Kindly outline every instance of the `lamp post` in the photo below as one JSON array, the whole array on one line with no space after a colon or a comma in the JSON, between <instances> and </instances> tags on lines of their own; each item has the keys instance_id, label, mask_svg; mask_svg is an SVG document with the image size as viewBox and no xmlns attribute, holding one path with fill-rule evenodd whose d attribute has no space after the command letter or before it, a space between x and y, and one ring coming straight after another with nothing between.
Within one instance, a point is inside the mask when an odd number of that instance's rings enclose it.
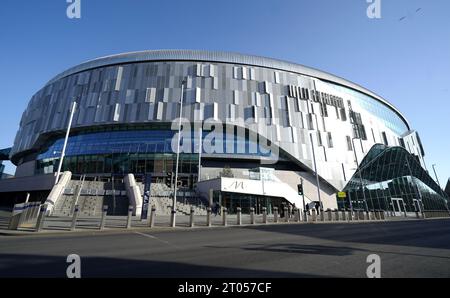
<instances>
[{"instance_id":1,"label":"lamp post","mask_svg":"<svg viewBox=\"0 0 450 298\"><path fill-rule=\"evenodd\" d=\"M315 153L314 145L313 140L312 133L310 133L310 139L312 151L313 156L314 168L316 177L316 181L318 197L319 200L321 219L323 215L322 214L323 209L322 204L320 192L320 183L318 173L316 160Z\"/></svg>"},{"instance_id":2,"label":"lamp post","mask_svg":"<svg viewBox=\"0 0 450 298\"><path fill-rule=\"evenodd\" d=\"M55 181L55 185L58 184L62 167L68 140L72 124L73 117L76 109L77 103L75 99L73 102L68 125L64 141L63 148L61 152L60 162L59 163Z\"/></svg>"},{"instance_id":3,"label":"lamp post","mask_svg":"<svg viewBox=\"0 0 450 298\"><path fill-rule=\"evenodd\" d=\"M432 166L436 179L436 181L439 187L441 188L440 183L438 178L437 173L435 168L436 164L433 164Z\"/></svg>"},{"instance_id":4,"label":"lamp post","mask_svg":"<svg viewBox=\"0 0 450 298\"><path fill-rule=\"evenodd\" d=\"M445 197L443 189L442 189L438 178L437 173L435 168L436 164L433 164L432 166L436 179L438 185L441 192L442 197L443 195L444 204L448 211L449 211L448 203L445 199Z\"/></svg>"},{"instance_id":5,"label":"lamp post","mask_svg":"<svg viewBox=\"0 0 450 298\"><path fill-rule=\"evenodd\" d=\"M353 150L356 164L357 168L358 173L359 172L361 188L363 195L364 200L366 209L367 212L368 210L368 206L364 189L362 176L361 171L359 168L359 164L356 152L356 147L355 149L354 141L355 137L354 136L351 140L352 142Z\"/></svg>"},{"instance_id":6,"label":"lamp post","mask_svg":"<svg viewBox=\"0 0 450 298\"><path fill-rule=\"evenodd\" d=\"M202 131L202 127L200 127L199 130L199 155L198 172L198 177L197 181L200 182L201 178L201 162L203 146L202 143L203 134Z\"/></svg>"},{"instance_id":7,"label":"lamp post","mask_svg":"<svg viewBox=\"0 0 450 298\"><path fill-rule=\"evenodd\" d=\"M176 201L177 197L178 179L179 157L180 150L181 132L182 112L183 104L184 90L184 86L186 82L186 80L182 80L181 85L180 107L179 122L178 133L177 152L176 165L175 182L173 196L172 208L171 217L171 227L175 227L176 225Z\"/></svg>"}]
</instances>

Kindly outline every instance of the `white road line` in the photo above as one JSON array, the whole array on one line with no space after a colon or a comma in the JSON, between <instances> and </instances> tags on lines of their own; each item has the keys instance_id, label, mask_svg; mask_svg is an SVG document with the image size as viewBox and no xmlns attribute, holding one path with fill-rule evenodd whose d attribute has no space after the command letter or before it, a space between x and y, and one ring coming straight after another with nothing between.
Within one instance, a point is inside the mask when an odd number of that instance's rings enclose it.
<instances>
[{"instance_id":1,"label":"white road line","mask_svg":"<svg viewBox=\"0 0 450 298\"><path fill-rule=\"evenodd\" d=\"M169 245L176 247L177 246L173 245L167 241L160 239L159 238L152 235L139 232L135 231L134 233L142 236L156 240L166 244Z\"/></svg>"}]
</instances>

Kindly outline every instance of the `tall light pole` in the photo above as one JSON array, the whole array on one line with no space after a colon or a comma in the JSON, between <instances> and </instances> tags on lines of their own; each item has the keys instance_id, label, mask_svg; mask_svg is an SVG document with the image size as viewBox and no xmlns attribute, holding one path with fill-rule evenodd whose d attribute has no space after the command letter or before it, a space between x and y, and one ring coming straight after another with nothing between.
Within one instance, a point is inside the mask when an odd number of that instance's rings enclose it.
<instances>
[{"instance_id":1,"label":"tall light pole","mask_svg":"<svg viewBox=\"0 0 450 298\"><path fill-rule=\"evenodd\" d=\"M438 185L441 192L442 197L443 195L444 205L446 206L447 210L449 210L448 206L448 202L445 199L445 197L443 189L442 189L438 178L437 173L435 168L436 164L434 164L432 165L433 169L436 179Z\"/></svg>"},{"instance_id":2,"label":"tall light pole","mask_svg":"<svg viewBox=\"0 0 450 298\"><path fill-rule=\"evenodd\" d=\"M437 173L435 168L436 164L433 164L432 166L436 179L436 181L439 187L441 188L440 183L438 178Z\"/></svg>"},{"instance_id":3,"label":"tall light pole","mask_svg":"<svg viewBox=\"0 0 450 298\"><path fill-rule=\"evenodd\" d=\"M202 145L202 137L203 139L202 132L202 127L200 127L199 130L199 154L198 171L198 182L200 182L201 178L201 162L203 146Z\"/></svg>"},{"instance_id":4,"label":"tall light pole","mask_svg":"<svg viewBox=\"0 0 450 298\"><path fill-rule=\"evenodd\" d=\"M62 167L68 140L72 124L73 117L76 109L77 104L75 100L74 100L71 111L69 119L69 121L65 137L62 152L61 150L61 155L59 165L58 163L58 168L55 181L55 185L58 184Z\"/></svg>"},{"instance_id":5,"label":"tall light pole","mask_svg":"<svg viewBox=\"0 0 450 298\"><path fill-rule=\"evenodd\" d=\"M312 133L310 133L310 139L313 157L314 167L315 174L316 176L316 180L317 190L320 208L321 220L323 216L323 211L321 198L320 191L320 184L316 161L315 152L313 140Z\"/></svg>"},{"instance_id":6,"label":"tall light pole","mask_svg":"<svg viewBox=\"0 0 450 298\"><path fill-rule=\"evenodd\" d=\"M183 104L184 90L184 84L186 83L186 79L181 82L181 85L180 107L179 122L178 133L177 152L176 165L175 182L173 196L172 208L171 217L171 226L174 227L176 226L176 201L177 197L178 179L179 159L181 136L182 113Z\"/></svg>"},{"instance_id":7,"label":"tall light pole","mask_svg":"<svg viewBox=\"0 0 450 298\"><path fill-rule=\"evenodd\" d=\"M354 143L354 138L355 140L354 136L351 140L352 142L353 150L356 164L357 168L356 170L359 172L361 187L365 204L366 206L366 211L368 211L368 206L364 189L362 176L361 171L359 168L359 164L356 152L356 149Z\"/></svg>"}]
</instances>

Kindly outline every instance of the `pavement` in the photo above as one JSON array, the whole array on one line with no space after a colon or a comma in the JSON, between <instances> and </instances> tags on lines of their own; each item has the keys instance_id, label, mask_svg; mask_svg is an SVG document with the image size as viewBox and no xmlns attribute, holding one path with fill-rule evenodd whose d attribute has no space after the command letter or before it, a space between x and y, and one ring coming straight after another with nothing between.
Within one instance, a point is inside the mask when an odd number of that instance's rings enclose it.
<instances>
[{"instance_id":1,"label":"pavement","mask_svg":"<svg viewBox=\"0 0 450 298\"><path fill-rule=\"evenodd\" d=\"M450 277L450 219L434 219L350 224L342 223L249 225L239 227L186 229L188 228L127 230L113 229L106 232L84 230L80 233L44 234L24 235L20 237L0 236L0 277L66 277L67 255L76 254L81 257L81 277L172 277L185 278L189 277L208 278L218 277L227 278L338 277L366 277L367 257L373 254L381 256L381 277Z\"/></svg>"}]
</instances>

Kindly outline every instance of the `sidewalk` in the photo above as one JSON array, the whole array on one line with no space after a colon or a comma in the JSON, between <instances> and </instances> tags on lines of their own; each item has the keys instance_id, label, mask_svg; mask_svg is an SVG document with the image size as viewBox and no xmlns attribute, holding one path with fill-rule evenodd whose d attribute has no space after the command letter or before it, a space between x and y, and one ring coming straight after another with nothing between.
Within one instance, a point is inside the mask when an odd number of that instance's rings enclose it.
<instances>
[{"instance_id":1,"label":"sidewalk","mask_svg":"<svg viewBox=\"0 0 450 298\"><path fill-rule=\"evenodd\" d=\"M79 217L77 223L75 231L70 231L72 217L47 217L43 228L40 233L34 232L34 225L22 226L20 230L8 230L3 223L0 227L0 236L18 236L41 235L60 235L78 233L76 234L118 233L134 231L164 231L221 228L240 227L260 225L279 225L283 224L296 225L319 224L352 224L379 223L422 220L424 219L397 217L392 217L385 220L369 220L335 221L295 222L293 217L289 222L285 222L283 218L279 218L279 222L275 224L273 216L267 216L267 224L262 222L262 215L255 215L255 224L251 224L251 220L250 215L242 215L241 225L237 225L237 220L236 215L227 215L227 226L223 226L223 220L222 216L211 216L211 227L207 226L207 216L195 216L194 224L193 228L189 227L190 216L182 215L178 215L176 219L176 228L170 227L170 216L156 216L154 227L150 228L148 220L142 221L138 218L133 218L130 230L126 228L127 220L127 216L108 216L106 222L104 231L99 229L101 217ZM5 221L4 217L0 219L0 223ZM429 218L432 219L443 219L441 218Z\"/></svg>"}]
</instances>

